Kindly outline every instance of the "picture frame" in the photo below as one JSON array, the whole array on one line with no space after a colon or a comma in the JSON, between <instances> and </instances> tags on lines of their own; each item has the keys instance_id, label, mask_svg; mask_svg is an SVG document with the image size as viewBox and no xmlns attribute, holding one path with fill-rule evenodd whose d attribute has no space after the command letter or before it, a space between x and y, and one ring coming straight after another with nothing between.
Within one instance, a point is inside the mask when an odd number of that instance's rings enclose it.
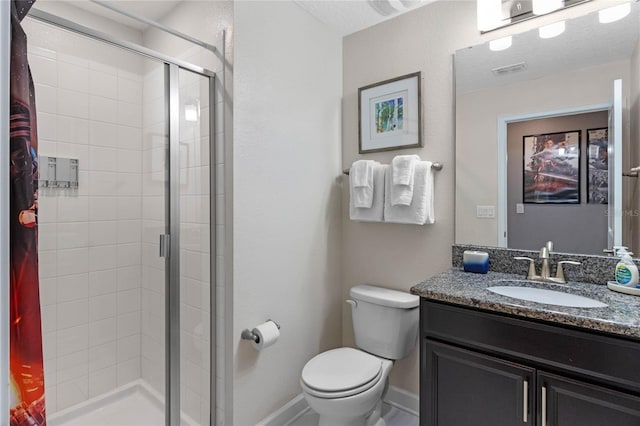
<instances>
[{"instance_id":1,"label":"picture frame","mask_svg":"<svg viewBox=\"0 0 640 426\"><path fill-rule=\"evenodd\" d=\"M362 87L358 89L359 143L359 154L393 150L422 147L421 129L422 125L421 88L421 72L416 72Z\"/></svg>"},{"instance_id":2,"label":"picture frame","mask_svg":"<svg viewBox=\"0 0 640 426\"><path fill-rule=\"evenodd\" d=\"M608 131L608 127L587 129L587 149L586 153L587 157L587 204L608 204L609 187L608 152L609 146Z\"/></svg>"},{"instance_id":3,"label":"picture frame","mask_svg":"<svg viewBox=\"0 0 640 426\"><path fill-rule=\"evenodd\" d=\"M581 130L523 136L523 203L540 204L580 204L580 160Z\"/></svg>"}]
</instances>

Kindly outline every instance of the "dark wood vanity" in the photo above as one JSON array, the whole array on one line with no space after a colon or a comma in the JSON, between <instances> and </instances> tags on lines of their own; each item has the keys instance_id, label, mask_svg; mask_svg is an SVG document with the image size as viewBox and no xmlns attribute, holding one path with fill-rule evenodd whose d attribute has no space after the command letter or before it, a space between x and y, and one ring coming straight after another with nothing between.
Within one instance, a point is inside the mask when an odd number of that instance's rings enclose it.
<instances>
[{"instance_id":1,"label":"dark wood vanity","mask_svg":"<svg viewBox=\"0 0 640 426\"><path fill-rule=\"evenodd\" d=\"M572 426L640 426L640 339L614 337L607 334L475 308L421 298L420 336L421 344L420 426L498 426L505 425Z\"/></svg>"},{"instance_id":2,"label":"dark wood vanity","mask_svg":"<svg viewBox=\"0 0 640 426\"><path fill-rule=\"evenodd\" d=\"M545 283L557 290L587 297L603 302L607 307L581 308L542 304L499 295L487 289L500 283L516 282L520 285L528 285L521 274L491 271L487 274L469 274L456 266L412 287L410 292L420 296L420 426L640 426L640 297L625 295L608 290L607 286L573 281L561 286ZM610 261L603 258L585 260L581 273L594 281L605 279L589 273L596 261ZM502 263L498 254L494 254L494 267Z\"/></svg>"}]
</instances>

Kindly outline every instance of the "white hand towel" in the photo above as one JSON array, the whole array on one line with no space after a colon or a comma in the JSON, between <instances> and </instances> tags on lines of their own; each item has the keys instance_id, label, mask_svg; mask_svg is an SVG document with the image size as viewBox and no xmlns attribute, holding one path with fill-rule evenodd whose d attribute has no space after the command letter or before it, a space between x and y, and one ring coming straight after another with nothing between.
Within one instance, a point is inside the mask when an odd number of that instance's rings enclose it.
<instances>
[{"instance_id":1,"label":"white hand towel","mask_svg":"<svg viewBox=\"0 0 640 426\"><path fill-rule=\"evenodd\" d=\"M433 184L433 175L431 167L432 163L428 161L420 161L415 166L415 172L412 202L409 206L399 205L394 206L391 202L390 197L386 196L384 206L384 222L422 225L427 224L431 224L435 222L434 209ZM385 189L388 195L392 188L390 172L388 171L385 185Z\"/></svg>"},{"instance_id":2,"label":"white hand towel","mask_svg":"<svg viewBox=\"0 0 640 426\"><path fill-rule=\"evenodd\" d=\"M415 166L421 159L416 155L401 155L393 158L391 166L392 172L391 189L390 196L392 205L402 205L407 206L411 205L414 190Z\"/></svg>"},{"instance_id":3,"label":"white hand towel","mask_svg":"<svg viewBox=\"0 0 640 426\"><path fill-rule=\"evenodd\" d=\"M353 197L350 197L350 219L354 221L369 222L383 222L383 217L385 193L385 184L386 172L390 167L387 165L374 164L373 169L373 201L370 208L359 208L355 206ZM353 191L353 187L351 186L351 191Z\"/></svg>"},{"instance_id":4,"label":"white hand towel","mask_svg":"<svg viewBox=\"0 0 640 426\"><path fill-rule=\"evenodd\" d=\"M369 160L358 160L352 164L349 175L351 190L351 196L354 201L355 207L362 208L371 208L373 201L373 176L374 174L373 169L377 162Z\"/></svg>"}]
</instances>

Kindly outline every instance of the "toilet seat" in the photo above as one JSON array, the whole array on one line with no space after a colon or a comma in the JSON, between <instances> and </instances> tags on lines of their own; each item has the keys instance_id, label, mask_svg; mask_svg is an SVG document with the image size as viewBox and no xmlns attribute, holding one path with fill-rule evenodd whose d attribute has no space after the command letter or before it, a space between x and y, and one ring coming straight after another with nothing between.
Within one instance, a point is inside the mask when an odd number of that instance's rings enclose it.
<instances>
[{"instance_id":1,"label":"toilet seat","mask_svg":"<svg viewBox=\"0 0 640 426\"><path fill-rule=\"evenodd\" d=\"M338 348L320 354L311 359L305 366L302 372L301 384L305 392L320 398L343 398L361 393L371 388L379 381L382 374L382 359L362 351L351 348Z\"/></svg>"}]
</instances>

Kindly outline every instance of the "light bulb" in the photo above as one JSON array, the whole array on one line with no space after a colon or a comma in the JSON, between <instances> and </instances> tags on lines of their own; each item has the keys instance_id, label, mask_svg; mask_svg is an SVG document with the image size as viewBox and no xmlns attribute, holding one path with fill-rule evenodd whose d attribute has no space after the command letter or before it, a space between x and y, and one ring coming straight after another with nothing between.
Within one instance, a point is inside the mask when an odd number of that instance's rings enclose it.
<instances>
[{"instance_id":1,"label":"light bulb","mask_svg":"<svg viewBox=\"0 0 640 426\"><path fill-rule=\"evenodd\" d=\"M477 22L478 30L482 31L486 31L494 29L498 26L502 18L502 5L501 0L477 0Z\"/></svg>"},{"instance_id":2,"label":"light bulb","mask_svg":"<svg viewBox=\"0 0 640 426\"><path fill-rule=\"evenodd\" d=\"M598 11L599 19L599 23L609 23L614 22L623 18L629 14L631 9L630 3L625 3Z\"/></svg>"},{"instance_id":3,"label":"light bulb","mask_svg":"<svg viewBox=\"0 0 640 426\"><path fill-rule=\"evenodd\" d=\"M512 45L512 36L505 36L507 37L500 38L489 42L489 46L490 50L495 51L499 51L504 50L508 48Z\"/></svg>"},{"instance_id":4,"label":"light bulb","mask_svg":"<svg viewBox=\"0 0 640 426\"><path fill-rule=\"evenodd\" d=\"M532 11L534 15L541 15L549 13L561 8L562 6L563 0L533 0L533 4Z\"/></svg>"},{"instance_id":5,"label":"light bulb","mask_svg":"<svg viewBox=\"0 0 640 426\"><path fill-rule=\"evenodd\" d=\"M539 28L539 37L545 39L553 38L561 34L565 31L565 21L560 21L549 25L543 26Z\"/></svg>"}]
</instances>

